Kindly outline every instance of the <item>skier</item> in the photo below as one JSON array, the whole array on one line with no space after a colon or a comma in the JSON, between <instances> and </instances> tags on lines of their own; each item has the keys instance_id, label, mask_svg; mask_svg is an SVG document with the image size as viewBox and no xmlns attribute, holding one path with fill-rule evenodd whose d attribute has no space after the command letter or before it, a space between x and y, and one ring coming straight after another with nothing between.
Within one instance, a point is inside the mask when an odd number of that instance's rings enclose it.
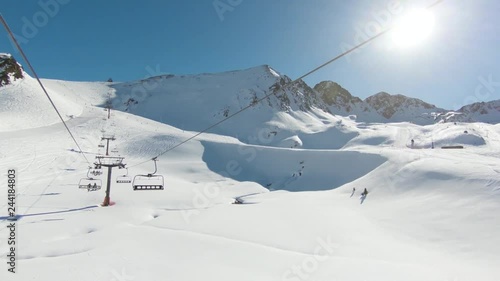
<instances>
[{"instance_id":1,"label":"skier","mask_svg":"<svg viewBox=\"0 0 500 281\"><path fill-rule=\"evenodd\" d=\"M365 188L362 194L362 196L367 196L368 192L366 188Z\"/></svg>"},{"instance_id":2,"label":"skier","mask_svg":"<svg viewBox=\"0 0 500 281\"><path fill-rule=\"evenodd\" d=\"M415 147L414 146L414 139L412 139L411 142L411 148Z\"/></svg>"}]
</instances>

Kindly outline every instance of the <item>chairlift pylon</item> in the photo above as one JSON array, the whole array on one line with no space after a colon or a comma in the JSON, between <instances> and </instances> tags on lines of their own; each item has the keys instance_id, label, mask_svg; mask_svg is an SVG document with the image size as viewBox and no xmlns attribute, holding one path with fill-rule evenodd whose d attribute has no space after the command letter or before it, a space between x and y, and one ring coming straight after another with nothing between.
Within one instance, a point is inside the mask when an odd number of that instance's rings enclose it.
<instances>
[{"instance_id":1,"label":"chairlift pylon","mask_svg":"<svg viewBox=\"0 0 500 281\"><path fill-rule=\"evenodd\" d=\"M157 171L157 158L153 158L152 160L154 161L155 165L155 171L152 173L145 175L136 175L134 178L132 185L134 191L141 190L163 190L164 188L164 179L162 175L156 175Z\"/></svg>"}]
</instances>

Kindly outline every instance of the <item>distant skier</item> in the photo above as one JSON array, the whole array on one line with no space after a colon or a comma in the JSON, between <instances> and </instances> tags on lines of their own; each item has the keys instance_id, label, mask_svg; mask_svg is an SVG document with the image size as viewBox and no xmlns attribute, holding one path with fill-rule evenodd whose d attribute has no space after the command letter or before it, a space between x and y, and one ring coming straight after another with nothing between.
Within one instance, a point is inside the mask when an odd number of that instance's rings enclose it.
<instances>
[{"instance_id":1,"label":"distant skier","mask_svg":"<svg viewBox=\"0 0 500 281\"><path fill-rule=\"evenodd\" d=\"M354 197L353 196L355 193L356 189L354 186L350 197Z\"/></svg>"},{"instance_id":2,"label":"distant skier","mask_svg":"<svg viewBox=\"0 0 500 281\"><path fill-rule=\"evenodd\" d=\"M412 139L411 142L411 148L414 148L414 139Z\"/></svg>"},{"instance_id":3,"label":"distant skier","mask_svg":"<svg viewBox=\"0 0 500 281\"><path fill-rule=\"evenodd\" d=\"M361 195L360 200L360 204L363 204L367 197L368 192L366 188L365 188Z\"/></svg>"},{"instance_id":4,"label":"distant skier","mask_svg":"<svg viewBox=\"0 0 500 281\"><path fill-rule=\"evenodd\" d=\"M365 196L366 197L368 193L367 189L365 188L363 192L362 191L362 196Z\"/></svg>"}]
</instances>

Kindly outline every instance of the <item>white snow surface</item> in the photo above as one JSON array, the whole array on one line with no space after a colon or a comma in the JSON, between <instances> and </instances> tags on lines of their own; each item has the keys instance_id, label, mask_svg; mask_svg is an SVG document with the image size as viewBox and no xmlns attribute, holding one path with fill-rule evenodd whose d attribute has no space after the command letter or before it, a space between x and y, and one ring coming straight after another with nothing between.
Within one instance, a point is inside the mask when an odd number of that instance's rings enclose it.
<instances>
[{"instance_id":1,"label":"white snow surface","mask_svg":"<svg viewBox=\"0 0 500 281\"><path fill-rule=\"evenodd\" d=\"M165 191L133 191L130 184L116 184L116 176L125 174L123 170L114 169L111 196L115 206L99 207L105 189L95 192L78 189L79 180L86 177L88 165L79 153L44 95L30 77L0 89L0 167L5 183L7 169L16 168L18 176L17 193L17 274L7 272L7 228L0 229L0 280L255 280L422 281L499 280L500 272L500 152L500 126L483 123L446 123L424 126L407 123L359 123L346 117L334 116L314 108L306 112L291 108L287 113L259 105L159 158L158 171L165 179ZM175 79L178 83L168 83L139 95L132 95L136 83L102 83L43 80L89 160L104 150L98 147L102 134L116 136L112 148L125 157L130 176L152 172L153 161L137 165L188 138L221 118L226 104L232 113L249 102L244 99L252 91L260 95L257 85L271 86L276 73L254 69L249 71L182 77L164 76L152 79ZM6 227L7 193L3 184L0 196L1 224ZM109 121L102 107L109 95L121 111L113 110ZM124 106L122 97L135 98L139 104ZM440 147L463 144L464 149L447 151ZM365 187L370 192L366 198L359 197ZM245 204L232 204L236 197ZM415 142L414 149L409 148L412 138Z\"/></svg>"}]
</instances>

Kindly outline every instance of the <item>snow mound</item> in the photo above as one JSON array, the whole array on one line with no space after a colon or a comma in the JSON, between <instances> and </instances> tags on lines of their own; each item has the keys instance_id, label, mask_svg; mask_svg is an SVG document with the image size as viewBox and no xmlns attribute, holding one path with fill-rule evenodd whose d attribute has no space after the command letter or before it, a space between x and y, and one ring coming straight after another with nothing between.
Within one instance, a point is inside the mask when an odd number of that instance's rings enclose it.
<instances>
[{"instance_id":1,"label":"snow mound","mask_svg":"<svg viewBox=\"0 0 500 281\"><path fill-rule=\"evenodd\" d=\"M287 148L299 148L303 146L303 143L299 136L295 135L284 139L279 143L278 147Z\"/></svg>"},{"instance_id":2,"label":"snow mound","mask_svg":"<svg viewBox=\"0 0 500 281\"><path fill-rule=\"evenodd\" d=\"M414 137L415 145L416 148L430 148L434 142L434 147L437 148L444 146L453 146L457 145L470 146L481 146L486 144L486 140L474 127L470 126L455 125L451 124L447 125L440 124L431 127L432 129Z\"/></svg>"},{"instance_id":3,"label":"snow mound","mask_svg":"<svg viewBox=\"0 0 500 281\"><path fill-rule=\"evenodd\" d=\"M271 136L265 144L270 146L285 147L291 148L295 145L292 141L290 144L290 138L300 139L301 147L305 149L339 149L345 146L349 141L358 136L358 131L354 123L351 119L330 115L318 109L314 108L307 112L303 112L299 111L287 113L281 112L277 113L271 121L266 124L271 127L270 132ZM260 143L251 143L255 145Z\"/></svg>"}]
</instances>

